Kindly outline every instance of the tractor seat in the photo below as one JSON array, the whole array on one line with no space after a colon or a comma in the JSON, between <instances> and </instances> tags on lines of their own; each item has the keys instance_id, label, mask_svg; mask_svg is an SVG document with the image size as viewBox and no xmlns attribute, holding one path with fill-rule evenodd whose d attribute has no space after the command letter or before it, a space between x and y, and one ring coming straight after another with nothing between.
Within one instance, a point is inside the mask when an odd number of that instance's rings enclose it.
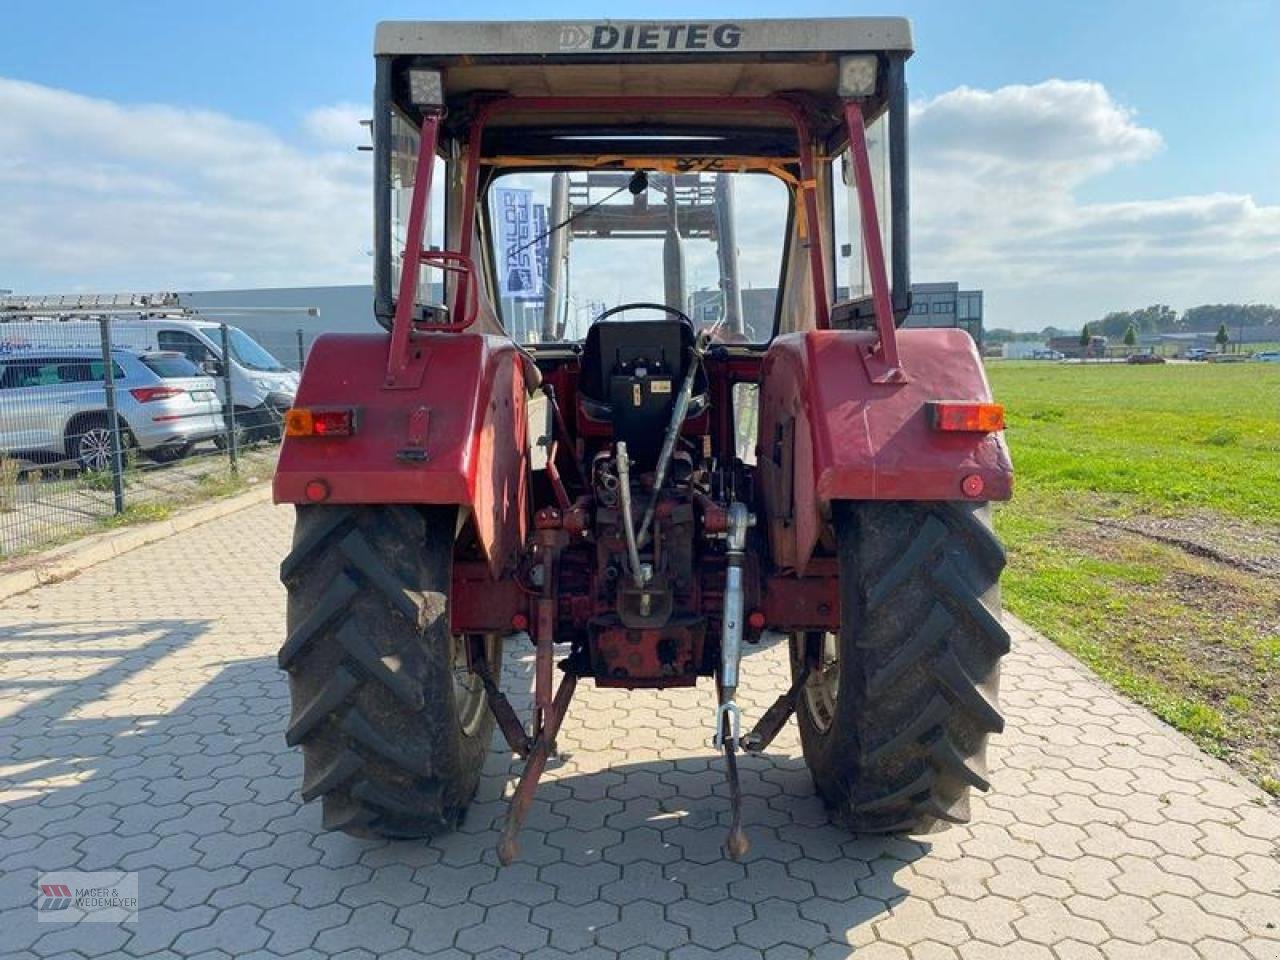
<instances>
[{"instance_id":1,"label":"tractor seat","mask_svg":"<svg viewBox=\"0 0 1280 960\"><path fill-rule=\"evenodd\" d=\"M589 419L612 424L614 439L627 441L631 456L641 468L654 466L676 398L693 359L694 330L691 324L677 317L660 319L599 321L589 329L582 353L578 394L581 413ZM706 408L708 387L705 373L700 368L695 375L693 392L686 419L697 416Z\"/></svg>"}]
</instances>

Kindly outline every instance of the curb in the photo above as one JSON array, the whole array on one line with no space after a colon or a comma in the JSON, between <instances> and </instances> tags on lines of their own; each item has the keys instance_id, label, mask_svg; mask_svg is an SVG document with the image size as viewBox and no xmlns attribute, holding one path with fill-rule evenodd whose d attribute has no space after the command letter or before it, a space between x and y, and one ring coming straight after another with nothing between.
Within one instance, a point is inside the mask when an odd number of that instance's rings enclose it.
<instances>
[{"instance_id":1,"label":"curb","mask_svg":"<svg viewBox=\"0 0 1280 960\"><path fill-rule=\"evenodd\" d=\"M49 550L31 559L29 567L0 575L0 601L43 585L66 579L88 568L151 543L258 504L271 501L271 483L263 482L246 492L184 510L167 519L88 536L71 544Z\"/></svg>"}]
</instances>

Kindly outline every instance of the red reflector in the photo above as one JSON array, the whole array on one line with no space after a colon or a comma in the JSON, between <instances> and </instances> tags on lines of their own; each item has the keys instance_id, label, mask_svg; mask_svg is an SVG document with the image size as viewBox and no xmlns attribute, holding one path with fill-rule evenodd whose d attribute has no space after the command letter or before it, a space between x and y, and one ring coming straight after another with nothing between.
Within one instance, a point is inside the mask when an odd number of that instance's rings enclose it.
<instances>
[{"instance_id":1,"label":"red reflector","mask_svg":"<svg viewBox=\"0 0 1280 960\"><path fill-rule=\"evenodd\" d=\"M935 401L927 404L931 425L935 430L947 432L979 432L988 433L1003 430L1005 426L1003 405L994 403L946 401Z\"/></svg>"},{"instance_id":2,"label":"red reflector","mask_svg":"<svg viewBox=\"0 0 1280 960\"><path fill-rule=\"evenodd\" d=\"M315 479L310 481L305 485L304 492L308 501L313 502L319 502L327 499L329 492L329 488L326 482L319 479Z\"/></svg>"},{"instance_id":3,"label":"red reflector","mask_svg":"<svg viewBox=\"0 0 1280 960\"><path fill-rule=\"evenodd\" d=\"M748 617L748 623L751 628L755 630L759 630L763 628L765 624L765 617L762 611L756 610L750 613Z\"/></svg>"},{"instance_id":4,"label":"red reflector","mask_svg":"<svg viewBox=\"0 0 1280 960\"><path fill-rule=\"evenodd\" d=\"M185 393L185 389L173 387L141 387L130 389L129 393L139 402L144 403L175 397Z\"/></svg>"},{"instance_id":5,"label":"red reflector","mask_svg":"<svg viewBox=\"0 0 1280 960\"><path fill-rule=\"evenodd\" d=\"M529 621L527 616L521 613L516 613L511 618L511 626L516 631L524 631L528 629L529 625Z\"/></svg>"},{"instance_id":6,"label":"red reflector","mask_svg":"<svg viewBox=\"0 0 1280 960\"><path fill-rule=\"evenodd\" d=\"M961 484L962 493L969 497L977 497L981 495L985 487L985 483L982 477L977 474L971 474L964 477Z\"/></svg>"},{"instance_id":7,"label":"red reflector","mask_svg":"<svg viewBox=\"0 0 1280 960\"><path fill-rule=\"evenodd\" d=\"M314 436L347 436L353 434L353 412L349 409L342 410L312 410L312 425Z\"/></svg>"}]
</instances>

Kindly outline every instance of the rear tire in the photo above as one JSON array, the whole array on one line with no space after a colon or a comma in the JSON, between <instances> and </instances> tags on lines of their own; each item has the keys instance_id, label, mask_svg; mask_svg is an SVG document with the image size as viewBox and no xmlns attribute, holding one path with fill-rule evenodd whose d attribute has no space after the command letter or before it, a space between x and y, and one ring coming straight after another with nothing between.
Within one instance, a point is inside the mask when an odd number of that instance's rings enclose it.
<instances>
[{"instance_id":1,"label":"rear tire","mask_svg":"<svg viewBox=\"0 0 1280 960\"><path fill-rule=\"evenodd\" d=\"M304 800L323 799L323 826L361 836L426 837L454 828L474 795L495 724L477 676L466 671L462 640L450 634L448 604L456 515L453 507L374 506L298 506L293 546L280 571L288 592L288 637L278 656L280 668L288 670L292 707L286 742L303 747L305 767L301 793ZM488 667L495 679L500 674L501 640L492 636L485 645Z\"/></svg>"},{"instance_id":2,"label":"rear tire","mask_svg":"<svg viewBox=\"0 0 1280 960\"><path fill-rule=\"evenodd\" d=\"M145 452L147 457L157 464L169 464L185 458L191 451L193 443L177 443L157 447Z\"/></svg>"},{"instance_id":3,"label":"rear tire","mask_svg":"<svg viewBox=\"0 0 1280 960\"><path fill-rule=\"evenodd\" d=\"M1000 659L1009 649L1009 636L1000 623L999 577L1006 555L991 529L988 506L971 503L834 502L833 518L839 561L842 614L839 634L797 634L792 643L793 674L798 671L806 650L824 669L814 669L796 706L804 755L821 797L856 833L927 833L942 824L969 821L969 788L987 789L985 750L989 734L1004 729L997 698Z\"/></svg>"},{"instance_id":4,"label":"rear tire","mask_svg":"<svg viewBox=\"0 0 1280 960\"><path fill-rule=\"evenodd\" d=\"M258 408L241 407L237 405L234 409L235 429L235 443L237 450L246 450L252 447L263 437L263 412ZM214 437L215 446L222 451L228 449L228 431L225 429Z\"/></svg>"},{"instance_id":5,"label":"rear tire","mask_svg":"<svg viewBox=\"0 0 1280 960\"><path fill-rule=\"evenodd\" d=\"M77 416L65 429L64 445L68 459L76 461L82 471L94 473L110 473L113 468L115 440L110 425L110 419L106 413L94 413ZM128 468L136 447L136 441L127 426L121 420L118 428L122 468Z\"/></svg>"}]
</instances>

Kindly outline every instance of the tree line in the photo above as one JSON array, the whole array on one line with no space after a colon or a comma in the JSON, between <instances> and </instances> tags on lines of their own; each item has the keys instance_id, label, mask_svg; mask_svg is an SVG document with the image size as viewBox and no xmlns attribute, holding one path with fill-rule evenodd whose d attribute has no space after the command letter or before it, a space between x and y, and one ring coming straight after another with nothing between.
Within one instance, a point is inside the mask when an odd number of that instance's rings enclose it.
<instances>
[{"instance_id":1,"label":"tree line","mask_svg":"<svg viewBox=\"0 0 1280 960\"><path fill-rule=\"evenodd\" d=\"M1280 307L1268 304L1208 304L1188 308L1180 313L1167 305L1158 304L1131 311L1115 311L1087 324L1090 333L1118 340L1125 338L1131 328L1137 336L1164 333L1215 333L1225 328L1233 337L1238 329L1263 326L1275 327L1280 340ZM1047 326L1038 332L1018 331L1002 328L989 328L984 334L988 342L1030 340L1036 341L1081 333L1080 329Z\"/></svg>"}]
</instances>

